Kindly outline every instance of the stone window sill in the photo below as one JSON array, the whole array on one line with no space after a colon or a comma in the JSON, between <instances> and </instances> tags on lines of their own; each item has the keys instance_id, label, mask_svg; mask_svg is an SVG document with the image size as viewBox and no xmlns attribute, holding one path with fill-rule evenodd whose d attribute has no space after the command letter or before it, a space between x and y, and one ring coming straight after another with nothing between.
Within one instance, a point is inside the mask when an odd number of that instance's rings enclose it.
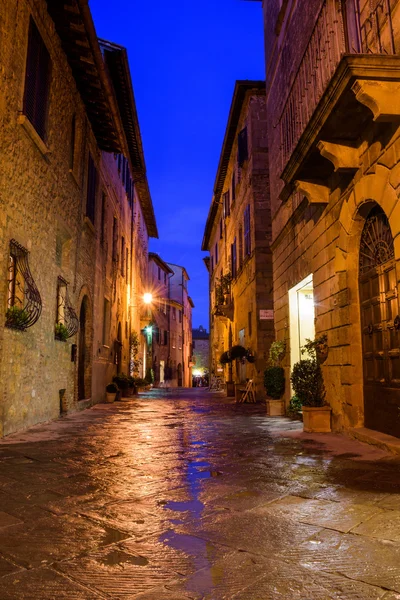
<instances>
[{"instance_id":1,"label":"stone window sill","mask_svg":"<svg viewBox=\"0 0 400 600\"><path fill-rule=\"evenodd\" d=\"M27 134L30 139L31 139L45 159L49 162L49 157L51 153L50 149L48 147L39 135L32 124L29 120L25 115L19 115L17 121L23 128Z\"/></svg>"}]
</instances>

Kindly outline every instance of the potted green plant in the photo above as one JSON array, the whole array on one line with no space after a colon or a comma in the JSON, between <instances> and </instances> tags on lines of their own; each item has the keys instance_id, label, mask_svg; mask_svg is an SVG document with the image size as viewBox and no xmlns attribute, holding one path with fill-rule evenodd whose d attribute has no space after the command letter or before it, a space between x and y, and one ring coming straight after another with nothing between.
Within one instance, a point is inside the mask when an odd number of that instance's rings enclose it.
<instances>
[{"instance_id":1,"label":"potted green plant","mask_svg":"<svg viewBox=\"0 0 400 600\"><path fill-rule=\"evenodd\" d=\"M10 328L17 329L23 331L26 329L26 325L29 319L29 315L25 309L15 305L8 308L6 312L6 326Z\"/></svg>"},{"instance_id":2,"label":"potted green plant","mask_svg":"<svg viewBox=\"0 0 400 600\"><path fill-rule=\"evenodd\" d=\"M301 402L303 415L303 427L305 432L331 432L331 408L325 402L326 391L319 359L319 348L327 342L327 337L324 335L312 340L307 340L301 351L303 355L307 352L308 358L302 359L293 366L291 381L295 394Z\"/></svg>"},{"instance_id":3,"label":"potted green plant","mask_svg":"<svg viewBox=\"0 0 400 600\"><path fill-rule=\"evenodd\" d=\"M135 387L138 393L139 392L144 391L146 388L147 384L145 380L141 378L137 377L136 379L135 377Z\"/></svg>"},{"instance_id":4,"label":"potted green plant","mask_svg":"<svg viewBox=\"0 0 400 600\"><path fill-rule=\"evenodd\" d=\"M118 392L118 387L115 382L108 384L106 387L106 402L109 403L113 403L115 400L116 396Z\"/></svg>"},{"instance_id":5,"label":"potted green plant","mask_svg":"<svg viewBox=\"0 0 400 600\"><path fill-rule=\"evenodd\" d=\"M280 364L286 352L286 344L285 340L279 340L272 342L269 351L269 365L264 372L264 387L266 388L267 396L267 414L270 416L283 416L285 413L285 403L283 397L285 389L285 375L283 367Z\"/></svg>"},{"instance_id":6,"label":"potted green plant","mask_svg":"<svg viewBox=\"0 0 400 600\"><path fill-rule=\"evenodd\" d=\"M120 374L113 377L113 381L118 387L118 388L121 392L121 398L125 398L129 397L129 390L128 392L129 384L129 380L127 375L123 374Z\"/></svg>"},{"instance_id":7,"label":"potted green plant","mask_svg":"<svg viewBox=\"0 0 400 600\"><path fill-rule=\"evenodd\" d=\"M246 357L247 351L243 346L239 345L236 345L232 347L230 352L230 356L232 360L239 359L243 359Z\"/></svg>"},{"instance_id":8,"label":"potted green plant","mask_svg":"<svg viewBox=\"0 0 400 600\"><path fill-rule=\"evenodd\" d=\"M60 341L66 342L69 336L67 327L62 323L56 323L55 328L55 339L59 340Z\"/></svg>"}]
</instances>

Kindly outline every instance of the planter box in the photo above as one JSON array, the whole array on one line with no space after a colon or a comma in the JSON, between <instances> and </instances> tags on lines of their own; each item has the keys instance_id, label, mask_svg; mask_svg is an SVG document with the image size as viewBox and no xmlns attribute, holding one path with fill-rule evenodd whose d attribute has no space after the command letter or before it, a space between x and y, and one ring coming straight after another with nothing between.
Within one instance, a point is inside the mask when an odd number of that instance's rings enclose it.
<instances>
[{"instance_id":1,"label":"planter box","mask_svg":"<svg viewBox=\"0 0 400 600\"><path fill-rule=\"evenodd\" d=\"M319 432L322 433L326 433L331 432L331 409L329 406L315 407L302 406L303 418L303 428L304 432L313 433Z\"/></svg>"},{"instance_id":2,"label":"planter box","mask_svg":"<svg viewBox=\"0 0 400 600\"><path fill-rule=\"evenodd\" d=\"M234 397L235 395L235 383L233 382L226 382L226 393L227 397Z\"/></svg>"},{"instance_id":3,"label":"planter box","mask_svg":"<svg viewBox=\"0 0 400 600\"><path fill-rule=\"evenodd\" d=\"M267 399L267 415L272 417L277 416L284 416L285 414L285 404L284 400L280 399Z\"/></svg>"}]
</instances>

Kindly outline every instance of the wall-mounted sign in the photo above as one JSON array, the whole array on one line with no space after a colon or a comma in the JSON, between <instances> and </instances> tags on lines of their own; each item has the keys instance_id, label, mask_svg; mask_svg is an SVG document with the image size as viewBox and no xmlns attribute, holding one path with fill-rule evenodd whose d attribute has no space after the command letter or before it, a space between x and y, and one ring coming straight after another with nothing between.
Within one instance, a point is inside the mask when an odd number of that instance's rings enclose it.
<instances>
[{"instance_id":1,"label":"wall-mounted sign","mask_svg":"<svg viewBox=\"0 0 400 600\"><path fill-rule=\"evenodd\" d=\"M260 309L260 320L273 320L274 318L274 310L266 310Z\"/></svg>"}]
</instances>

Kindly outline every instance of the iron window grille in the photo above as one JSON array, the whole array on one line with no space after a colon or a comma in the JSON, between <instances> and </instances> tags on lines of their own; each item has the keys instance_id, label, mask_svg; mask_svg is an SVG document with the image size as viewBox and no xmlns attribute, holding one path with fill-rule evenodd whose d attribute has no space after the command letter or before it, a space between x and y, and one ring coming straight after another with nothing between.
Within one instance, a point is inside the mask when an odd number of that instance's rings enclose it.
<instances>
[{"instance_id":1,"label":"iron window grille","mask_svg":"<svg viewBox=\"0 0 400 600\"><path fill-rule=\"evenodd\" d=\"M6 318L6 326L15 329L23 331L35 324L38 320L41 314L42 306L41 296L32 276L29 265L28 258L29 252L15 240L11 239L10 246L8 272L8 292Z\"/></svg>"},{"instance_id":2,"label":"iron window grille","mask_svg":"<svg viewBox=\"0 0 400 600\"><path fill-rule=\"evenodd\" d=\"M79 319L74 309L71 304L68 293L68 282L60 276L58 277L57 294L57 306L56 331L55 335L56 339L64 340L72 337L78 332L79 326ZM57 328L57 326L63 325L64 336L59 327Z\"/></svg>"}]
</instances>

